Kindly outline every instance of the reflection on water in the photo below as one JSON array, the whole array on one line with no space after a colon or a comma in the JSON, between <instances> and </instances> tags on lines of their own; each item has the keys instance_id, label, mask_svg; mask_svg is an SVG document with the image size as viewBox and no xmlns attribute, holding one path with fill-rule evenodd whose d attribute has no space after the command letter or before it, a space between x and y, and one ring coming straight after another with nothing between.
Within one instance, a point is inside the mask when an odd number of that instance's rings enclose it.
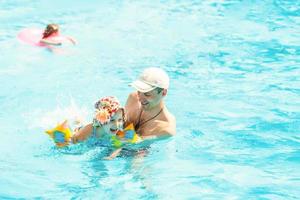
<instances>
[{"instance_id":1,"label":"reflection on water","mask_svg":"<svg viewBox=\"0 0 300 200\"><path fill-rule=\"evenodd\" d=\"M100 197L116 199L297 199L299 195L300 180L299 167L299 95L300 31L299 24L300 6L299 1L276 0L272 1L244 1L234 0L186 1L100 2L95 0L88 3L65 1L44 2L27 0L15 1L0 1L0 78L1 82L0 99L0 117L1 135L0 146L1 180L0 197L7 198L94 199ZM127 85L147 66L163 66L170 76L171 83L166 100L169 109L177 117L177 134L172 140L154 144L145 156L130 155L126 154L111 161L101 159L108 153L105 148L84 144L76 145L58 150L44 132L45 126L51 126L75 111L72 102L83 111L88 121L93 109L93 104L100 96L116 95L124 105L128 94L133 90ZM69 55L56 55L41 49L22 44L16 38L18 31L26 27L44 27L49 22L60 23L63 34L75 36L78 46L66 47L71 50ZM59 116L57 110L62 111Z\"/></svg>"}]
</instances>

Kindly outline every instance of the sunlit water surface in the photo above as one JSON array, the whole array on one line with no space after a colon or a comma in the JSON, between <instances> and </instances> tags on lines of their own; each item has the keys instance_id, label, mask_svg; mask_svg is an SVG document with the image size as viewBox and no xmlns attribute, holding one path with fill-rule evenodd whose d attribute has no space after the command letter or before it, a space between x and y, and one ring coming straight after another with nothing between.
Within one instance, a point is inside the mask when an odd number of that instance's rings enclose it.
<instances>
[{"instance_id":1,"label":"sunlit water surface","mask_svg":"<svg viewBox=\"0 0 300 200\"><path fill-rule=\"evenodd\" d=\"M275 0L247 1L232 0L180 1L73 1L1 0L0 5L0 125L1 129L0 150L0 198L51 199L251 199L298 199L300 195L300 77L300 1ZM100 97L107 95L115 95L125 104L127 96L132 90L128 85L146 66L161 66L170 74L171 84L166 100L169 110L177 117L177 135L169 140L155 143L145 158L121 157L111 161L101 160L102 147L87 148L84 144L59 151L43 131L67 117L81 116L84 120L90 120L94 102ZM62 34L72 36L78 40L78 46L64 45L63 54L54 54L44 49L24 44L17 40L16 35L22 29L28 27L42 28L49 22L60 24Z\"/></svg>"}]
</instances>

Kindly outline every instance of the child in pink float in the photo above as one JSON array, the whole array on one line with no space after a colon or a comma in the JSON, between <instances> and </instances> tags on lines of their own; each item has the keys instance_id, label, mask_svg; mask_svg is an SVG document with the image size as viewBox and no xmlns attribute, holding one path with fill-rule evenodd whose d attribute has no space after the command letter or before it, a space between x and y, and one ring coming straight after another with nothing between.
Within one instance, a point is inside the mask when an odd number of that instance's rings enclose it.
<instances>
[{"instance_id":1,"label":"child in pink float","mask_svg":"<svg viewBox=\"0 0 300 200\"><path fill-rule=\"evenodd\" d=\"M61 37L59 34L59 26L56 24L48 24L44 31L42 35L42 39L40 41L41 44L48 45L53 45L55 46L62 45L62 42L67 40L71 42L71 43L75 45L76 43L76 42L73 38L65 36Z\"/></svg>"}]
</instances>

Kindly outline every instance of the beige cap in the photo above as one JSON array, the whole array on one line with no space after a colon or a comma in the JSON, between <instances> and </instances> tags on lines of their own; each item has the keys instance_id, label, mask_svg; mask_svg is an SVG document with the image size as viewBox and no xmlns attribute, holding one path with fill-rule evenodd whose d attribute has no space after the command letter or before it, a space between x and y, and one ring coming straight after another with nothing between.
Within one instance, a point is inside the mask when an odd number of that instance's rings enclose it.
<instances>
[{"instance_id":1,"label":"beige cap","mask_svg":"<svg viewBox=\"0 0 300 200\"><path fill-rule=\"evenodd\" d=\"M158 87L160 88L167 89L169 88L169 78L166 72L160 68L154 67L149 67L151 68L146 68L136 81L133 82L129 85L135 88L137 90L144 93L147 92L148 92Z\"/></svg>"}]
</instances>

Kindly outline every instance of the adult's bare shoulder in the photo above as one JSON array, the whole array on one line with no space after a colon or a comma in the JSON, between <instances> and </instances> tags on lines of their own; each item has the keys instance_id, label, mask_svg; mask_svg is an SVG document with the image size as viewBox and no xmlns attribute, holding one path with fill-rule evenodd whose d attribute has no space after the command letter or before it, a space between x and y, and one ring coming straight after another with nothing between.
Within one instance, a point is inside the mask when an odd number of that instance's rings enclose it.
<instances>
[{"instance_id":1,"label":"adult's bare shoulder","mask_svg":"<svg viewBox=\"0 0 300 200\"><path fill-rule=\"evenodd\" d=\"M161 122L161 127L163 132L164 131L171 136L174 136L176 133L176 119L174 115L167 110L166 109L165 118L164 122Z\"/></svg>"},{"instance_id":2,"label":"adult's bare shoulder","mask_svg":"<svg viewBox=\"0 0 300 200\"><path fill-rule=\"evenodd\" d=\"M126 122L126 126L131 123L135 123L137 116L136 116L138 105L138 100L136 92L132 92L134 93L129 94L125 107Z\"/></svg>"},{"instance_id":3,"label":"adult's bare shoulder","mask_svg":"<svg viewBox=\"0 0 300 200\"><path fill-rule=\"evenodd\" d=\"M130 106L132 104L137 102L138 100L137 94L138 93L134 92L129 94L127 99L126 106Z\"/></svg>"},{"instance_id":4,"label":"adult's bare shoulder","mask_svg":"<svg viewBox=\"0 0 300 200\"><path fill-rule=\"evenodd\" d=\"M166 126L164 127L164 131L171 136L177 135L176 134L176 120L175 116L170 113L169 114Z\"/></svg>"},{"instance_id":5,"label":"adult's bare shoulder","mask_svg":"<svg viewBox=\"0 0 300 200\"><path fill-rule=\"evenodd\" d=\"M173 136L176 135L176 119L174 115L170 113L169 119L169 123L168 130L169 134Z\"/></svg>"}]
</instances>

